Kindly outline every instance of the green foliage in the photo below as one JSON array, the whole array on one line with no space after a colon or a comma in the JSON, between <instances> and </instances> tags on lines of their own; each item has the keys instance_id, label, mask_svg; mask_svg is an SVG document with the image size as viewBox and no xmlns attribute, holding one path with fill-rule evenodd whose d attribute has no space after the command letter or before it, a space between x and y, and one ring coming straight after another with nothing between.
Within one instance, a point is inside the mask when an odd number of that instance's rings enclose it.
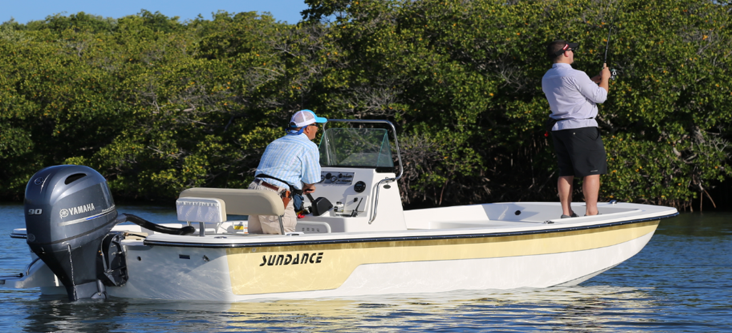
<instances>
[{"instance_id":1,"label":"green foliage","mask_svg":"<svg viewBox=\"0 0 732 333\"><path fill-rule=\"evenodd\" d=\"M539 82L550 65L544 54L546 42L563 38L581 43L574 66L593 75L601 69L609 28L613 28L607 62L621 74L611 85L609 99L599 109L611 173L603 177L602 198L685 206L715 183L730 177L728 135L732 86L729 76L731 38L727 3L695 0L607 1L601 0L505 1L307 0L302 22L290 25L253 12L214 14L211 20L198 19L181 23L177 18L142 10L139 14L113 19L84 14L56 15L24 25L11 20L0 25L0 188L0 196L20 198L29 177L42 167L63 163L84 164L101 171L117 196L133 198L174 198L180 190L193 186L246 187L265 146L279 136L292 112L306 107L331 118L387 118L397 124L406 168L402 184L404 203L434 205L505 200L555 200L556 163L542 124L550 111Z\"/></svg>"}]
</instances>

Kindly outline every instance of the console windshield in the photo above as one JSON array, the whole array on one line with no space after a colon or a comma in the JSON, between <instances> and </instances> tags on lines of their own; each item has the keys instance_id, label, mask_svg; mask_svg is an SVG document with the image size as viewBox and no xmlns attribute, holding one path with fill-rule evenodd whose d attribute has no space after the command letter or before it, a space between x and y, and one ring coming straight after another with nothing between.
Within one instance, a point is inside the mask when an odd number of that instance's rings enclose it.
<instances>
[{"instance_id":1,"label":"console windshield","mask_svg":"<svg viewBox=\"0 0 732 333\"><path fill-rule=\"evenodd\" d=\"M329 128L324 131L319 147L320 153L320 165L326 167L348 167L371 168L394 168L394 163L392 157L392 153L387 130L382 128Z\"/></svg>"}]
</instances>

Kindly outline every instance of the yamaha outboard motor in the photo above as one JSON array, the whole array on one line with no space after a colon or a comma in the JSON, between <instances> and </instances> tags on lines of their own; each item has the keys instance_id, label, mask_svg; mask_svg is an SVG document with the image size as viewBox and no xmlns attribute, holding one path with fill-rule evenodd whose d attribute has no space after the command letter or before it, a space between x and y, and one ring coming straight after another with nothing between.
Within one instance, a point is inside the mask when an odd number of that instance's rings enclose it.
<instances>
[{"instance_id":1,"label":"yamaha outboard motor","mask_svg":"<svg viewBox=\"0 0 732 333\"><path fill-rule=\"evenodd\" d=\"M27 185L25 195L25 216L27 232L27 243L35 254L46 264L65 286L70 301L87 298L106 298L105 286L98 278L97 257L103 253L101 249L102 241L117 222L117 211L105 179L97 172L89 167L73 165L59 165L45 168L34 175Z\"/></svg>"}]
</instances>

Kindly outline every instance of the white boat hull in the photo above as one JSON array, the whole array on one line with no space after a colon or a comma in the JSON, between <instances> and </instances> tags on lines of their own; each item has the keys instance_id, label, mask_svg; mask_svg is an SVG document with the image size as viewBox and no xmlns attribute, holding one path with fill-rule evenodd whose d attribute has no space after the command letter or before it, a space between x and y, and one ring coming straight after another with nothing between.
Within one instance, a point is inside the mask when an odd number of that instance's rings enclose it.
<instances>
[{"instance_id":1,"label":"white boat hull","mask_svg":"<svg viewBox=\"0 0 732 333\"><path fill-rule=\"evenodd\" d=\"M129 279L123 286L106 288L111 297L234 302L261 299L290 299L409 293L441 292L455 290L534 288L576 285L621 263L639 252L650 240L661 219L678 214L674 208L623 203L600 205L601 216L541 221L558 208L558 203L502 203L408 211L404 215L410 230L342 233L319 233L296 236L240 235L208 234L204 236L180 236L154 233L146 237L136 237L133 232L144 232L139 226L119 225L114 230L132 232L123 242ZM64 294L64 288L42 261L37 261L28 269L29 275L6 281L6 286L21 288L40 287L44 294ZM447 221L457 211L462 211L462 221ZM522 214L506 214L516 210Z\"/></svg>"},{"instance_id":2,"label":"white boat hull","mask_svg":"<svg viewBox=\"0 0 732 333\"><path fill-rule=\"evenodd\" d=\"M534 288L575 285L619 264L636 254L649 242L658 224L658 220L621 224L617 223L585 229L560 228L553 232L514 232L510 235L499 234L495 236L475 230L470 233L443 235L412 231L408 236L391 236L392 240L380 240L369 237L344 239L298 239L290 244L276 244L270 247L264 244L238 243L240 247L216 248L197 246L180 246L146 245L141 241L129 241L125 246L130 279L124 286L106 288L112 297L218 301L233 302L260 299L290 299L409 293L441 292L455 290ZM300 262L294 264L296 255ZM292 259L287 263L288 253Z\"/></svg>"}]
</instances>

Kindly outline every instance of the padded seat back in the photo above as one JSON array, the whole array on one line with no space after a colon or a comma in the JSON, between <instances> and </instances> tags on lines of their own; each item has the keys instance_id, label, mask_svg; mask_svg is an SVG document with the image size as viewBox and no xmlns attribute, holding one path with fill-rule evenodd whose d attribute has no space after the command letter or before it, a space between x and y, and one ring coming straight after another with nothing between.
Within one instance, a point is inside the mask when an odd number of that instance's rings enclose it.
<instances>
[{"instance_id":1,"label":"padded seat back","mask_svg":"<svg viewBox=\"0 0 732 333\"><path fill-rule=\"evenodd\" d=\"M214 198L223 200L225 207L224 214L237 215L274 215L279 216L283 215L285 210L282 199L273 191L265 190L241 189L213 188L190 188L181 192L179 198Z\"/></svg>"}]
</instances>

